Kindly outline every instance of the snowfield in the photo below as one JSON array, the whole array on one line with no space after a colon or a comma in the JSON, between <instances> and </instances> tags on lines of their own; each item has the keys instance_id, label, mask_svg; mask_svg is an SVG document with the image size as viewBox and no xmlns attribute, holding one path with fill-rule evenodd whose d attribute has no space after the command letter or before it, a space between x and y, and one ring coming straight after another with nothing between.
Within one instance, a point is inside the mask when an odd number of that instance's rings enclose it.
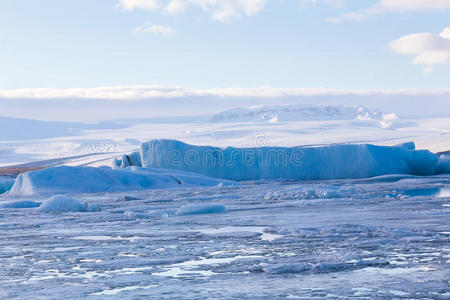
<instances>
[{"instance_id":1,"label":"snowfield","mask_svg":"<svg viewBox=\"0 0 450 300\"><path fill-rule=\"evenodd\" d=\"M450 117L404 118L400 112L372 110L360 105L272 105L231 108L209 115L153 119L124 119L91 124L22 120L2 118L0 134L0 257L0 299L244 299L402 298L409 299L448 299L450 295L450 155L435 153L449 150ZM17 134L12 134L7 128L12 125Z\"/></svg>"}]
</instances>

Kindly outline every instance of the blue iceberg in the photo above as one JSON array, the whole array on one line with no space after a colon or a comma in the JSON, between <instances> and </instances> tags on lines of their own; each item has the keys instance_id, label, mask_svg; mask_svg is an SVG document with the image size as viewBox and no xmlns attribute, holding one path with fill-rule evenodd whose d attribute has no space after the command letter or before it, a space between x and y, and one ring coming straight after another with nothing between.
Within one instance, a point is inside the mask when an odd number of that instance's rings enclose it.
<instances>
[{"instance_id":1,"label":"blue iceberg","mask_svg":"<svg viewBox=\"0 0 450 300\"><path fill-rule=\"evenodd\" d=\"M368 144L343 144L315 147L292 147L224 148L190 145L177 140L161 140L151 140L142 144L139 152L132 153L126 163L120 160L115 160L115 166L129 165L133 161L144 168L159 168L172 169L199 173L211 177L237 181L267 179L307 180L352 179L366 178L389 174L430 175L450 172L450 161L427 150L416 150L413 142L403 144L395 146L380 146Z\"/></svg>"},{"instance_id":2,"label":"blue iceberg","mask_svg":"<svg viewBox=\"0 0 450 300\"><path fill-rule=\"evenodd\" d=\"M113 192L122 191L153 189L180 188L204 186L210 186L227 185L232 183L227 181L210 178L200 174L184 172L183 171L156 169L145 169L137 167L130 167L123 169L113 169L105 167L98 168L81 166L77 167L63 166L59 166L20 174L16 179L9 193L10 196L21 195L52 194Z\"/></svg>"}]
</instances>

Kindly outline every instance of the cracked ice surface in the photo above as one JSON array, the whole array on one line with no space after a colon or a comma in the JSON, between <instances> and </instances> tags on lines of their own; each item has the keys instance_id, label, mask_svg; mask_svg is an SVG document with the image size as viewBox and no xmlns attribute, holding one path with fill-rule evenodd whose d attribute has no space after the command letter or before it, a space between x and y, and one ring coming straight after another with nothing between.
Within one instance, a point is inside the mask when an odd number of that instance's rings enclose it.
<instances>
[{"instance_id":1,"label":"cracked ice surface","mask_svg":"<svg viewBox=\"0 0 450 300\"><path fill-rule=\"evenodd\" d=\"M154 298L158 299L247 298L255 299L349 297L399 298L445 298L450 296L450 175L429 177L389 176L365 180L343 180L312 182L246 182L239 186L143 191L128 193L73 194L69 196L98 209L82 212L47 213L31 208L0 208L0 298L36 298L43 297L56 299L101 298ZM227 207L219 210L197 209L198 214L177 215L179 208L189 207ZM22 197L0 201L29 201L42 202L46 198Z\"/></svg>"}]
</instances>

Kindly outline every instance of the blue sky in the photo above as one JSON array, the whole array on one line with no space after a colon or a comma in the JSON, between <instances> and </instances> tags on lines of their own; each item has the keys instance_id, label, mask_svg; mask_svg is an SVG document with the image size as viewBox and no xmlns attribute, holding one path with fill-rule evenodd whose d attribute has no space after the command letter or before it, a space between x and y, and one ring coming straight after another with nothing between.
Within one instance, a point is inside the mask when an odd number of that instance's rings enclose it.
<instances>
[{"instance_id":1,"label":"blue sky","mask_svg":"<svg viewBox=\"0 0 450 300\"><path fill-rule=\"evenodd\" d=\"M0 89L14 89L48 87L61 88L125 85L160 85L199 88L250 87L268 86L277 88L322 87L341 89L393 89L402 88L427 89L450 89L450 31L445 31L450 25L450 0L341 0L177 0L172 3L168 0L42 0L38 1L14 0L2 0L0 12Z\"/></svg>"}]
</instances>

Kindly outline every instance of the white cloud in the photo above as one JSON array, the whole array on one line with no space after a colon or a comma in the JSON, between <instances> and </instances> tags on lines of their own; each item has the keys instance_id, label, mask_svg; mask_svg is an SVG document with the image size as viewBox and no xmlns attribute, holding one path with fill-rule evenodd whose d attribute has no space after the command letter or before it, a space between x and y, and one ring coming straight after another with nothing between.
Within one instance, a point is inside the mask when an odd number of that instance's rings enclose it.
<instances>
[{"instance_id":1,"label":"white cloud","mask_svg":"<svg viewBox=\"0 0 450 300\"><path fill-rule=\"evenodd\" d=\"M344 2L344 0L300 0L300 6L304 7L305 6L317 6L321 4L323 4L339 8L343 6Z\"/></svg>"},{"instance_id":2,"label":"white cloud","mask_svg":"<svg viewBox=\"0 0 450 300\"><path fill-rule=\"evenodd\" d=\"M10 90L0 90L0 99L96 99L119 100L160 99L168 98L199 97L245 98L273 98L286 97L351 95L358 96L383 95L433 95L450 94L450 90L443 90L427 91L407 89L387 90L358 90L330 89L317 87L309 88L297 88L285 89L265 87L255 88L232 88L210 89L193 89L180 87L160 86L105 86L107 87L58 89L54 88L22 89Z\"/></svg>"},{"instance_id":3,"label":"white cloud","mask_svg":"<svg viewBox=\"0 0 450 300\"><path fill-rule=\"evenodd\" d=\"M174 15L179 14L183 12L187 9L189 5L188 1L184 0L172 0L166 5L163 11L165 14Z\"/></svg>"},{"instance_id":4,"label":"white cloud","mask_svg":"<svg viewBox=\"0 0 450 300\"><path fill-rule=\"evenodd\" d=\"M134 33L141 34L148 34L167 35L172 35L178 32L176 30L172 28L160 25L145 24L147 25L141 27L137 27L134 29Z\"/></svg>"},{"instance_id":5,"label":"white cloud","mask_svg":"<svg viewBox=\"0 0 450 300\"><path fill-rule=\"evenodd\" d=\"M329 19L329 21L334 22L341 22L345 20L349 20L360 21L370 16L375 15L387 13L397 13L406 12L421 11L444 10L450 10L450 0L380 0L372 6L355 12L351 12L343 14L337 17Z\"/></svg>"},{"instance_id":6,"label":"white cloud","mask_svg":"<svg viewBox=\"0 0 450 300\"><path fill-rule=\"evenodd\" d=\"M450 28L445 28L440 34L424 33L419 33L407 35L395 40L390 43L391 48L398 54L415 55L413 62L415 64L425 65L424 74L426 75L432 73L432 66L436 64L441 64L450 60Z\"/></svg>"},{"instance_id":7,"label":"white cloud","mask_svg":"<svg viewBox=\"0 0 450 300\"><path fill-rule=\"evenodd\" d=\"M144 9L148 10L153 11L159 10L163 5L163 4L162 0L120 0L117 6L126 10L130 11L136 9Z\"/></svg>"},{"instance_id":8,"label":"white cloud","mask_svg":"<svg viewBox=\"0 0 450 300\"><path fill-rule=\"evenodd\" d=\"M210 15L213 20L222 22L226 22L246 16L252 16L258 13L266 4L266 0L119 0L118 7L128 11L139 9L141 9L158 12L169 15L173 15L182 13L190 7L197 7L206 13Z\"/></svg>"}]
</instances>

